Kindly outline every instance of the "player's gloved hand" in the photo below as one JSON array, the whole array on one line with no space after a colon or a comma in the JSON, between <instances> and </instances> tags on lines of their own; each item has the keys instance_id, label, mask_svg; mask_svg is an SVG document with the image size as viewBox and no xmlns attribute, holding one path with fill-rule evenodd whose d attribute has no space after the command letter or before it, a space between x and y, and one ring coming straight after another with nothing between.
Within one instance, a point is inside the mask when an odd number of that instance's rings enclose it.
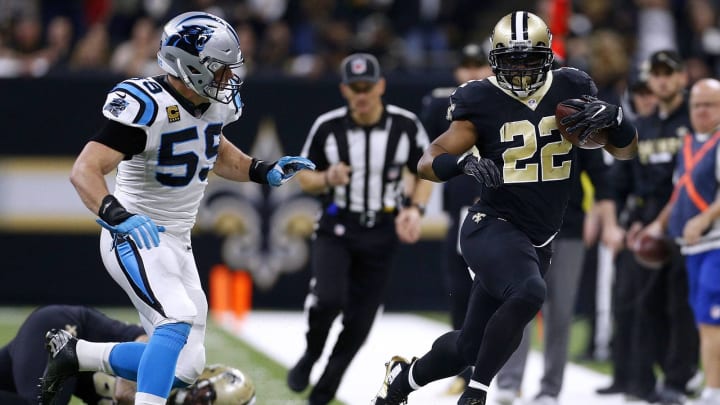
<instances>
[{"instance_id":1,"label":"player's gloved hand","mask_svg":"<svg viewBox=\"0 0 720 405\"><path fill-rule=\"evenodd\" d=\"M155 247L159 246L160 241L159 236L159 232L165 232L165 227L156 225L150 218L145 215L128 213L113 195L108 195L102 201L99 212L100 219L95 221L114 235L129 235L135 242L138 248L143 248L152 249L151 242Z\"/></svg>"},{"instance_id":2,"label":"player's gloved hand","mask_svg":"<svg viewBox=\"0 0 720 405\"><path fill-rule=\"evenodd\" d=\"M316 166L313 162L306 158L297 156L286 156L279 159L267 173L267 182L272 186L277 187L285 183L295 176L299 171L307 169L310 170L315 170Z\"/></svg>"},{"instance_id":3,"label":"player's gloved hand","mask_svg":"<svg viewBox=\"0 0 720 405\"><path fill-rule=\"evenodd\" d=\"M480 183L491 188L496 188L503 184L503 176L499 169L491 159L483 158L479 158L472 154L468 154L458 161L458 166L464 173L473 177Z\"/></svg>"},{"instance_id":4,"label":"player's gloved hand","mask_svg":"<svg viewBox=\"0 0 720 405\"><path fill-rule=\"evenodd\" d=\"M618 106L599 100L595 97L587 95L583 95L581 100L574 99L565 101L562 103L579 111L562 119L560 123L565 126L569 126L567 132L574 133L582 128L582 132L578 137L580 144L584 144L590 135L605 128L617 128L622 121L623 117L622 108Z\"/></svg>"}]
</instances>

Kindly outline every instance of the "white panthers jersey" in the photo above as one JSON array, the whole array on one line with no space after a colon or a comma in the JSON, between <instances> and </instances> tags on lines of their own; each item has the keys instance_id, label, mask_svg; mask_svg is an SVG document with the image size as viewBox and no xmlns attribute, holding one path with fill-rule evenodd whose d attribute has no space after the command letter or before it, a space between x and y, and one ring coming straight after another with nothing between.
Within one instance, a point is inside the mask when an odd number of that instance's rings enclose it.
<instances>
[{"instance_id":1,"label":"white panthers jersey","mask_svg":"<svg viewBox=\"0 0 720 405\"><path fill-rule=\"evenodd\" d=\"M173 233L189 242L189 233L195 222L197 211L207 185L207 178L217 158L219 142L223 127L239 118L243 109L239 95L229 104L211 103L209 108L196 116L185 108L174 96L153 77L140 79L130 79L117 84L109 93L103 108L104 117L124 124L143 129L146 134L146 143L143 152L121 162L118 168L114 194L128 212L146 214L157 224L165 227L167 232Z\"/></svg>"}]
</instances>

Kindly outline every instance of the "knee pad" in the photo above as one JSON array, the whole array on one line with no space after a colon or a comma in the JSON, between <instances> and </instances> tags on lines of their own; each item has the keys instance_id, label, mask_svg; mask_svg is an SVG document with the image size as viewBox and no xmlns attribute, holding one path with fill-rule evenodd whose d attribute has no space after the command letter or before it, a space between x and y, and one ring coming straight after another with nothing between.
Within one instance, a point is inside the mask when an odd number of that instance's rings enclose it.
<instances>
[{"instance_id":1,"label":"knee pad","mask_svg":"<svg viewBox=\"0 0 720 405\"><path fill-rule=\"evenodd\" d=\"M514 293L510 298L519 298L524 300L536 306L539 311L546 298L546 283L539 275L528 279L523 282L519 290Z\"/></svg>"},{"instance_id":2,"label":"knee pad","mask_svg":"<svg viewBox=\"0 0 720 405\"><path fill-rule=\"evenodd\" d=\"M174 387L180 387L183 383L187 385L194 383L203 371L206 361L205 346L200 343L193 343L189 342L183 349L179 356L175 371L176 383L175 381Z\"/></svg>"}]
</instances>

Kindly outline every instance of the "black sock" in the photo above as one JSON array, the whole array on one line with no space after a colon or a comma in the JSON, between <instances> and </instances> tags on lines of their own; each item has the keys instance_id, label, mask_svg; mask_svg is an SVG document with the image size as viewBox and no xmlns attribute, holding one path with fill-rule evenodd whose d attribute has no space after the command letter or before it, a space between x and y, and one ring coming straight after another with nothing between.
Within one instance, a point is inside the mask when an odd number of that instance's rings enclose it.
<instances>
[{"instance_id":1,"label":"black sock","mask_svg":"<svg viewBox=\"0 0 720 405\"><path fill-rule=\"evenodd\" d=\"M457 346L457 341L460 331L452 331L443 335L436 339L430 351L418 360L415 365L413 376L415 382L421 386L440 379L456 375L467 365L458 351Z\"/></svg>"}]
</instances>

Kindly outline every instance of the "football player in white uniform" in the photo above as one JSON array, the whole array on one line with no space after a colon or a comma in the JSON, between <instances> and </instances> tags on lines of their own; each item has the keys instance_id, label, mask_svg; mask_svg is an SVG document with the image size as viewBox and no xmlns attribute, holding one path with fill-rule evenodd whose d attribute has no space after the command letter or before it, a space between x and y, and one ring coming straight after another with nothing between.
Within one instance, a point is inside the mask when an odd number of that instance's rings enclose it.
<instances>
[{"instance_id":1,"label":"football player in white uniform","mask_svg":"<svg viewBox=\"0 0 720 405\"><path fill-rule=\"evenodd\" d=\"M223 136L222 127L239 119L243 108L239 93L241 81L234 71L244 63L237 34L227 22L208 13L190 12L177 16L164 26L157 62L168 75L122 81L109 92L103 110L107 125L84 147L73 167L70 179L85 205L100 217L97 221L103 228L100 245L103 262L113 279L124 289L139 312L143 326L151 338L148 343L89 343L57 330L49 331L46 337L50 360L41 385L41 404L49 404L64 379L80 370L99 370L138 382L135 404L164 405L172 387L182 387L193 383L202 372L205 361L204 341L207 307L191 248L190 233L207 183L209 171L230 180L255 182L279 186L304 169L314 170L313 162L300 157L284 157L271 164L247 156ZM104 176L117 168L116 190L110 195Z\"/></svg>"}]
</instances>

